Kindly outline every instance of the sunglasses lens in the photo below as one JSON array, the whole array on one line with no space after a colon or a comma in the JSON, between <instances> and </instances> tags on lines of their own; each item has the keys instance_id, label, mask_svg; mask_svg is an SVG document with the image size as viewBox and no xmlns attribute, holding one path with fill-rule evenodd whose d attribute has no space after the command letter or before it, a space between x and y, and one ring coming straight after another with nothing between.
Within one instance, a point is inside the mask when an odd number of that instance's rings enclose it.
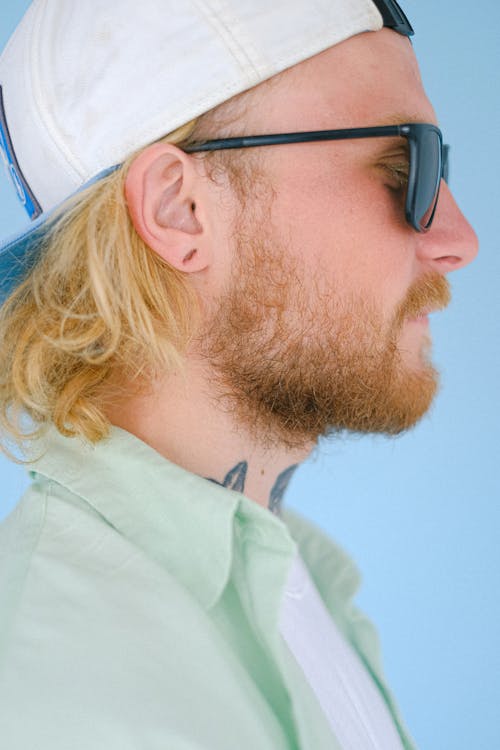
<instances>
[{"instance_id":1,"label":"sunglasses lens","mask_svg":"<svg viewBox=\"0 0 500 750\"><path fill-rule=\"evenodd\" d=\"M436 207L442 173L442 143L439 133L432 129L427 129L420 132L419 146L417 150L416 179L416 187L414 201L414 216L421 230L428 229L432 221Z\"/></svg>"}]
</instances>

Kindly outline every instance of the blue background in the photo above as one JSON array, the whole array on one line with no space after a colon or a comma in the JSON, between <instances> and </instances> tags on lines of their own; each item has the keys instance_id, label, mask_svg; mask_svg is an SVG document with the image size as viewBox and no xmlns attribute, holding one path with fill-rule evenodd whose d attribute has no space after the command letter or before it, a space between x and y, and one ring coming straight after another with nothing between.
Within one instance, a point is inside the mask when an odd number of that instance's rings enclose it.
<instances>
[{"instance_id":1,"label":"blue background","mask_svg":"<svg viewBox=\"0 0 500 750\"><path fill-rule=\"evenodd\" d=\"M433 320L435 360L442 372L442 389L429 416L412 432L395 440L366 437L326 443L296 474L288 495L288 503L319 524L346 548L363 571L364 583L358 601L376 623L382 638L387 675L410 730L422 750L489 750L500 747L500 574L499 448L498 441L500 360L499 351L499 307L500 255L496 234L499 217L500 51L500 7L495 0L477 0L473 5L455 0L406 0L403 5L416 31L414 43L428 93L435 106L447 141L451 144L451 186L459 203L480 236L480 253L474 264L450 276L454 293L452 305ZM13 506L27 482L25 471L0 456L0 518ZM27 223L6 178L0 180L0 236L4 238ZM1 0L0 45L4 44L29 3L22 0Z\"/></svg>"}]
</instances>

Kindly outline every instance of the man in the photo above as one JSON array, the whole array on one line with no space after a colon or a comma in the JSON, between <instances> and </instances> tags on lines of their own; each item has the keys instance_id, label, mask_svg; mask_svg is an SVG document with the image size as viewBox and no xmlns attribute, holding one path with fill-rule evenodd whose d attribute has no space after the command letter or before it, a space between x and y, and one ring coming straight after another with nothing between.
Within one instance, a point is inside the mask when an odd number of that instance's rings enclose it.
<instances>
[{"instance_id":1,"label":"man","mask_svg":"<svg viewBox=\"0 0 500 750\"><path fill-rule=\"evenodd\" d=\"M405 18L395 2L263 3L185 3L181 8L158 0L70 6L58 0L35 1L0 62L3 152L21 198L38 223L32 232L8 244L0 257L4 302L0 313L4 442L35 430L26 448L34 483L1 530L0 696L2 732L10 748L357 748L412 748L383 680L374 631L350 603L358 581L352 565L330 540L281 506L288 480L322 435L344 430L396 434L414 425L430 406L438 380L429 358L428 313L444 307L450 298L445 275L473 260L477 241L444 181L446 153L431 105L422 88Z\"/></svg>"}]
</instances>

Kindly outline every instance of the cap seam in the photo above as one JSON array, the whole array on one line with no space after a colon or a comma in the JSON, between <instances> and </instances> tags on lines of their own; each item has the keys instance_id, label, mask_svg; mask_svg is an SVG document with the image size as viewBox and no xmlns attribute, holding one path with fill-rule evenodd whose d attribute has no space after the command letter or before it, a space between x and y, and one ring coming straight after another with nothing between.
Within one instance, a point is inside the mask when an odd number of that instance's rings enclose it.
<instances>
[{"instance_id":1,"label":"cap seam","mask_svg":"<svg viewBox=\"0 0 500 750\"><path fill-rule=\"evenodd\" d=\"M205 17L208 22L224 43L226 48L237 63L241 71L251 86L259 79L259 74L252 59L248 55L241 43L224 21L220 12L215 9L213 3L207 3L206 0L192 0L193 3ZM246 65L250 66L254 75L249 77Z\"/></svg>"},{"instance_id":2,"label":"cap seam","mask_svg":"<svg viewBox=\"0 0 500 750\"><path fill-rule=\"evenodd\" d=\"M213 90L208 97L194 100L185 99L179 107L185 114L182 121L171 121L168 131L154 126L164 121L164 117L160 113L155 117L154 124L143 131L144 136L131 146L129 152L141 147L137 143L147 144L180 127L193 118L198 117L227 99L225 95L234 96L246 90L237 85L235 92L231 92L231 86L227 84L220 89L219 95L215 96ZM263 78L263 70L259 73L251 61L252 68L257 74L259 83L269 79L283 70L283 62L287 69L296 64L298 60L308 59L340 41L332 41L332 37L326 35L318 47L318 35L311 34L306 44L297 46L294 57L278 56L273 59L272 64ZM375 15L381 22L382 18L376 7L372 3L373 15L371 10L366 10L359 14L351 23L354 27L364 20L368 23ZM104 160L109 159L109 150L104 153L100 150L97 155L100 166L104 165ZM204 0L192 0L198 7L201 3L205 4ZM248 79L248 88L252 87L257 82ZM127 155L116 158L123 160ZM345 30L339 37L344 38ZM241 61L235 58L240 66ZM188 108L189 115L185 113ZM131 123L132 129L135 123Z\"/></svg>"},{"instance_id":3,"label":"cap seam","mask_svg":"<svg viewBox=\"0 0 500 750\"><path fill-rule=\"evenodd\" d=\"M312 34L307 44L301 46L297 46L294 61L289 58L287 59L283 56L277 56L273 58L273 70L268 77L272 77L278 73L299 64L299 61L305 61L327 49L331 46L334 46L351 37L345 37L345 29L336 40L332 41L332 36L325 36L319 47L314 44L319 39L317 35ZM368 14L363 13L353 21L353 25L365 19L368 20L372 17ZM280 67L285 61L287 68Z\"/></svg>"}]
</instances>

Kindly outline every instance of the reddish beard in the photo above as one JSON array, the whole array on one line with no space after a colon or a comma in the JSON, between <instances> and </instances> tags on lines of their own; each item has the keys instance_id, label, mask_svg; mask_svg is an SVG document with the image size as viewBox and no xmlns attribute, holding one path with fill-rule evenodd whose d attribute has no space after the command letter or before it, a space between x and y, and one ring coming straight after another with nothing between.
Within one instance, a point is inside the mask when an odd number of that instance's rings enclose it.
<instances>
[{"instance_id":1,"label":"reddish beard","mask_svg":"<svg viewBox=\"0 0 500 750\"><path fill-rule=\"evenodd\" d=\"M398 348L398 338L403 325L411 318L446 306L450 298L449 284L440 274L432 273L418 280L410 289L396 311L389 327L384 326L381 314L374 305L360 299L347 302L334 291L305 300L299 270L271 243L260 242L239 247L239 262L230 287L222 297L198 343L211 371L220 406L232 412L239 423L248 429L255 439L269 447L278 445L293 449L307 447L321 436L347 431L396 435L412 427L426 413L437 391L439 375L428 360L429 340L424 337L419 368L405 366Z\"/></svg>"}]
</instances>

